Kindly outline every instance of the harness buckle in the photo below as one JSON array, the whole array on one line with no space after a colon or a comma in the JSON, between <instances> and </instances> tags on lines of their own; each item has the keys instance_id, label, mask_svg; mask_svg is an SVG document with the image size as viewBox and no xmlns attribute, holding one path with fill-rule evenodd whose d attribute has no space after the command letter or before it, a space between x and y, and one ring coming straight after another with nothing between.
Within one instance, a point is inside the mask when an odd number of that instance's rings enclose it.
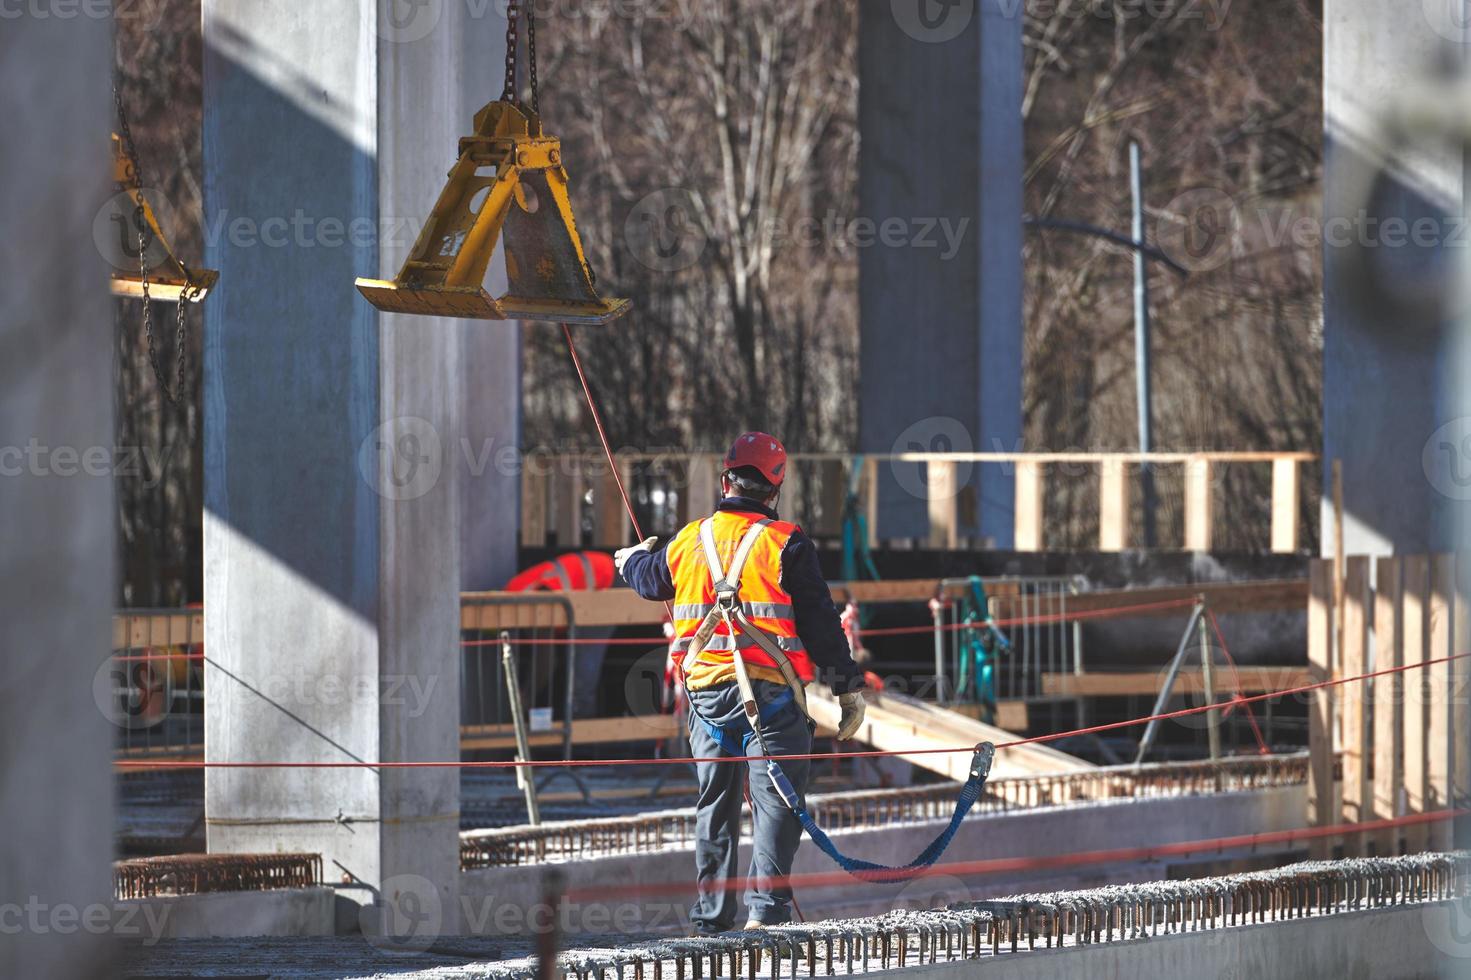
<instances>
[{"instance_id":1,"label":"harness buckle","mask_svg":"<svg viewBox=\"0 0 1471 980\"><path fill-rule=\"evenodd\" d=\"M995 745L988 741L978 743L975 748L969 772L972 779L980 779L983 783L988 778L995 754Z\"/></svg>"}]
</instances>

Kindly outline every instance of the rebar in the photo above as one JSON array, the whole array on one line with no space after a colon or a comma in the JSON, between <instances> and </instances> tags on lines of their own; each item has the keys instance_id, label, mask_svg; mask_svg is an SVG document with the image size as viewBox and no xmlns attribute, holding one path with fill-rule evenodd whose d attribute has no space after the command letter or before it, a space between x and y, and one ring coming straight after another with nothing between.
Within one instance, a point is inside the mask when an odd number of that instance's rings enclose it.
<instances>
[{"instance_id":1,"label":"rebar","mask_svg":"<svg viewBox=\"0 0 1471 980\"><path fill-rule=\"evenodd\" d=\"M991 779L972 813L995 813L1105 799L1193 796L1305 784L1307 778L1308 754L1240 757L1215 763L1196 762L1114 766L1076 772ZM682 809L607 819L548 822L536 827L520 826L467 832L461 835L461 865L463 870L563 862L616 854L643 853L693 846L696 834L695 809ZM828 830L871 829L950 818L959 788L953 782L925 786L816 795L808 799L815 821ZM750 833L748 818L743 833Z\"/></svg>"},{"instance_id":2,"label":"rebar","mask_svg":"<svg viewBox=\"0 0 1471 980\"><path fill-rule=\"evenodd\" d=\"M1270 870L1203 879L1111 886L1084 891L1028 894L992 901L960 903L932 911L897 911L866 919L769 927L761 931L698 939L662 941L616 949L563 953L550 975L561 978L600 976L675 977L723 976L812 977L859 973L1049 949L1339 914L1356 910L1449 901L1471 895L1471 851L1398 857L1307 862ZM535 976L534 961L502 963L484 975L494 980L519 980Z\"/></svg>"},{"instance_id":3,"label":"rebar","mask_svg":"<svg viewBox=\"0 0 1471 980\"><path fill-rule=\"evenodd\" d=\"M135 899L169 895L189 895L213 892L234 892L309 887L322 882L322 855L307 853L281 854L192 854L124 860L114 863L114 890L116 899Z\"/></svg>"}]
</instances>

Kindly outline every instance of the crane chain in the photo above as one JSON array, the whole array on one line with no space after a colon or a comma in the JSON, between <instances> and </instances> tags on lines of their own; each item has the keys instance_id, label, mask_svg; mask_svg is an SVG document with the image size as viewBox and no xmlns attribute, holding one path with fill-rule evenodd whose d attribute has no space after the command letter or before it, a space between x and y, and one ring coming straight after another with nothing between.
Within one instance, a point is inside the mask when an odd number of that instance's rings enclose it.
<instances>
[{"instance_id":1,"label":"crane chain","mask_svg":"<svg viewBox=\"0 0 1471 980\"><path fill-rule=\"evenodd\" d=\"M172 391L159 364L154 337L149 276L148 249L152 243L152 233L143 204L143 180L136 148L118 84L114 77L113 93L123 151L128 164L131 187L139 197L134 209L133 219L138 235L139 271L143 310L143 322L147 353L160 390L170 405L177 405L184 392L187 361L186 332L187 323L185 306L192 291L192 273L180 262L185 280L177 305L176 338L177 379Z\"/></svg>"},{"instance_id":2,"label":"crane chain","mask_svg":"<svg viewBox=\"0 0 1471 980\"><path fill-rule=\"evenodd\" d=\"M520 0L508 0L506 11L507 24L505 50L505 77L502 101L514 102L517 94L517 57L519 42L518 30L520 15Z\"/></svg>"},{"instance_id":3,"label":"crane chain","mask_svg":"<svg viewBox=\"0 0 1471 980\"><path fill-rule=\"evenodd\" d=\"M508 0L506 11L507 26L506 40L505 76L502 101L518 102L518 68L519 28L522 0ZM527 0L526 15L528 58L528 71L531 93L531 108L539 115L539 101L534 0Z\"/></svg>"}]
</instances>

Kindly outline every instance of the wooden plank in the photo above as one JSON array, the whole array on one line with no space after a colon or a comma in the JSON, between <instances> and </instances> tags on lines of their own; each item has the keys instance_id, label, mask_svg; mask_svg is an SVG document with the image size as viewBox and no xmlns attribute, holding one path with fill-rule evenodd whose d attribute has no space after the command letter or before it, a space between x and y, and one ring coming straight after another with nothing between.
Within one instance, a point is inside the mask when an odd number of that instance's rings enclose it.
<instances>
[{"instance_id":1,"label":"wooden plank","mask_svg":"<svg viewBox=\"0 0 1471 980\"><path fill-rule=\"evenodd\" d=\"M119 613L113 617L113 650L139 650L154 646L190 645L204 642L203 612L192 610L178 611L144 611Z\"/></svg>"},{"instance_id":2,"label":"wooden plank","mask_svg":"<svg viewBox=\"0 0 1471 980\"><path fill-rule=\"evenodd\" d=\"M599 473L595 489L594 546L603 549L616 549L632 542L633 534L613 470L609 467ZM632 470L626 460L618 459L619 473L627 487Z\"/></svg>"},{"instance_id":3,"label":"wooden plank","mask_svg":"<svg viewBox=\"0 0 1471 980\"><path fill-rule=\"evenodd\" d=\"M1300 468L1297 459L1280 458L1272 461L1271 536L1271 550L1276 553L1295 553L1298 549L1300 533Z\"/></svg>"},{"instance_id":4,"label":"wooden plank","mask_svg":"<svg viewBox=\"0 0 1471 980\"><path fill-rule=\"evenodd\" d=\"M1093 613L1118 610L1128 617L1183 617L1189 614L1188 606L1171 604L1203 594L1216 613L1301 611L1307 598L1307 583L1303 580L1270 580L1259 582L1221 583L1088 592L1068 597L1068 613ZM629 589L619 588L595 592L549 593L567 599L573 605L575 622L580 626L617 626L661 623L663 606L641 599ZM902 602L926 602L937 593L938 579L828 583L834 598L840 601L850 594L859 603ZM547 624L546 611L538 621L496 606L501 611L483 611L462 619L463 628L495 629ZM473 603L478 596L526 600L526 593L485 592L462 594L462 602ZM986 582L989 595L1002 595L1008 586L1004 579ZM946 589L951 598L962 598L967 588L962 581ZM995 614L1004 619L1019 610L1003 604Z\"/></svg>"},{"instance_id":5,"label":"wooden plank","mask_svg":"<svg viewBox=\"0 0 1471 980\"><path fill-rule=\"evenodd\" d=\"M817 536L836 538L842 534L843 513L847 490L847 479L846 470L842 462L837 460L824 460L817 463L816 470L818 484L817 495L820 516L809 530Z\"/></svg>"},{"instance_id":6,"label":"wooden plank","mask_svg":"<svg viewBox=\"0 0 1471 980\"><path fill-rule=\"evenodd\" d=\"M1311 692L1308 710L1309 747L1308 820L1309 826L1328 826L1333 823L1335 790L1332 732L1333 692L1330 687ZM1308 658L1312 681L1317 684L1330 678L1331 623L1333 590L1331 562L1315 559L1310 564L1310 590L1308 606ZM1315 838L1310 845L1310 853L1315 859L1331 856L1331 843L1323 838Z\"/></svg>"},{"instance_id":7,"label":"wooden plank","mask_svg":"<svg viewBox=\"0 0 1471 980\"><path fill-rule=\"evenodd\" d=\"M558 548L581 548L581 519L583 502L584 482L580 470L573 472L555 472L553 482L555 499L554 516L554 528Z\"/></svg>"},{"instance_id":8,"label":"wooden plank","mask_svg":"<svg viewBox=\"0 0 1471 980\"><path fill-rule=\"evenodd\" d=\"M1427 805L1427 778L1426 755L1428 719L1425 692L1425 669L1407 669L1402 677L1404 695L1403 732L1405 814L1423 813ZM1429 587L1429 559L1425 554L1404 558L1404 587L1402 609L1402 635L1403 663L1408 668L1424 663L1426 656L1427 603ZM1411 824L1404 829L1406 853L1424 852L1428 843L1428 828L1423 824Z\"/></svg>"},{"instance_id":9,"label":"wooden plank","mask_svg":"<svg viewBox=\"0 0 1471 980\"><path fill-rule=\"evenodd\" d=\"M1190 551L1209 551L1212 544L1213 516L1213 480L1212 463L1208 458L1197 456L1185 461L1184 495L1185 499L1184 534L1184 549Z\"/></svg>"},{"instance_id":10,"label":"wooden plank","mask_svg":"<svg viewBox=\"0 0 1471 980\"><path fill-rule=\"evenodd\" d=\"M1041 677L1043 695L1065 697L1101 697L1152 696L1158 693L1163 681L1163 674L1158 671L1064 673L1044 673ZM1307 685L1311 676L1308 667L1282 666L1245 666L1238 670L1241 693L1250 695L1290 689ZM1174 688L1178 694L1204 694L1203 674L1198 668L1180 670ZM1227 675L1232 688L1237 678ZM1222 679L1217 676L1217 686Z\"/></svg>"},{"instance_id":11,"label":"wooden plank","mask_svg":"<svg viewBox=\"0 0 1471 980\"><path fill-rule=\"evenodd\" d=\"M675 736L681 730L674 715L641 715L626 717L583 719L574 719L572 741L574 745L586 745L665 740ZM516 746L513 726L505 725L461 726L461 751L515 750ZM561 747L563 734L559 731L530 733L528 737L532 747Z\"/></svg>"},{"instance_id":12,"label":"wooden plank","mask_svg":"<svg viewBox=\"0 0 1471 980\"><path fill-rule=\"evenodd\" d=\"M900 694L868 694L864 723L854 738L877 749L910 750L951 747L989 741L999 744L1016 740L1016 734ZM1094 765L1044 744L1025 744L999 750L992 771L993 778L1010 775L1093 770ZM963 752L930 753L898 757L949 779L965 780L971 756ZM820 726L835 727L840 711L836 698L825 688L814 684L808 691L808 708Z\"/></svg>"},{"instance_id":13,"label":"wooden plank","mask_svg":"<svg viewBox=\"0 0 1471 980\"><path fill-rule=\"evenodd\" d=\"M1432 663L1423 672L1425 676L1427 726L1426 767L1427 791L1425 807L1433 812L1451 807L1451 733L1453 722L1450 663ZM1427 659L1443 661L1453 653L1451 645L1451 619L1455 580L1454 555L1438 554L1430 558L1430 587ZM1442 821L1427 826L1429 850L1451 850L1453 823Z\"/></svg>"},{"instance_id":14,"label":"wooden plank","mask_svg":"<svg viewBox=\"0 0 1471 980\"><path fill-rule=\"evenodd\" d=\"M546 546L548 511L547 507L548 485L548 474L539 467L529 465L523 468L521 483L521 531L520 538L523 548L542 548Z\"/></svg>"},{"instance_id":15,"label":"wooden plank","mask_svg":"<svg viewBox=\"0 0 1471 980\"><path fill-rule=\"evenodd\" d=\"M718 457L707 454L690 455L686 463L687 485L681 499L680 512L685 523L703 518L713 511L719 499L719 486Z\"/></svg>"},{"instance_id":16,"label":"wooden plank","mask_svg":"<svg viewBox=\"0 0 1471 980\"><path fill-rule=\"evenodd\" d=\"M956 464L952 462L933 462L926 464L927 505L929 522L928 546L932 548L955 549L958 545L957 498L959 490L957 483L958 473Z\"/></svg>"},{"instance_id":17,"label":"wooden plank","mask_svg":"<svg viewBox=\"0 0 1471 980\"><path fill-rule=\"evenodd\" d=\"M879 461L872 456L865 456L863 460L863 469L861 483L861 505L864 509L867 528L867 543L870 548L877 548L879 540L878 514L879 506Z\"/></svg>"},{"instance_id":18,"label":"wooden plank","mask_svg":"<svg viewBox=\"0 0 1471 980\"><path fill-rule=\"evenodd\" d=\"M1024 700L1016 699L1003 699L997 703L994 723L999 727L1015 731L1025 731L1030 728L1028 703ZM976 704L946 705L948 710L974 720L980 720L981 706Z\"/></svg>"},{"instance_id":19,"label":"wooden plank","mask_svg":"<svg viewBox=\"0 0 1471 980\"><path fill-rule=\"evenodd\" d=\"M1341 710L1342 782L1340 817L1336 823L1361 823L1367 821L1372 806L1368 780L1368 743L1367 712L1368 680L1346 683L1336 691ZM1347 559L1344 592L1343 674L1347 677L1365 674L1368 670L1368 617L1370 605L1369 582L1370 559L1362 555ZM1365 854L1365 843L1362 833L1348 833L1343 836L1344 857L1359 857Z\"/></svg>"},{"instance_id":20,"label":"wooden plank","mask_svg":"<svg viewBox=\"0 0 1471 980\"><path fill-rule=\"evenodd\" d=\"M1127 464L1123 460L1111 459L1100 464L1099 471L1100 486L1099 507L1099 550L1105 552L1117 552L1127 548L1130 517Z\"/></svg>"},{"instance_id":21,"label":"wooden plank","mask_svg":"<svg viewBox=\"0 0 1471 980\"><path fill-rule=\"evenodd\" d=\"M1454 661L1451 670L1453 692L1452 739L1454 782L1453 801L1456 808L1464 808L1471 804L1471 658ZM1457 555L1453 626L1453 653L1458 656L1471 652L1471 566L1466 555Z\"/></svg>"},{"instance_id":22,"label":"wooden plank","mask_svg":"<svg viewBox=\"0 0 1471 980\"><path fill-rule=\"evenodd\" d=\"M1014 548L1020 552L1040 552L1044 546L1043 464L1035 459L1023 459L1016 462L1015 479Z\"/></svg>"},{"instance_id":23,"label":"wooden plank","mask_svg":"<svg viewBox=\"0 0 1471 980\"><path fill-rule=\"evenodd\" d=\"M1398 815L1399 796L1403 778L1402 699L1402 674L1388 674L1372 681L1373 779L1372 817L1376 820L1392 819ZM1374 670L1393 670L1402 663L1402 638L1400 612L1402 601L1402 560L1387 556L1376 562L1374 627L1375 647ZM1398 829L1390 828L1374 833L1375 854L1379 856L1398 854Z\"/></svg>"}]
</instances>

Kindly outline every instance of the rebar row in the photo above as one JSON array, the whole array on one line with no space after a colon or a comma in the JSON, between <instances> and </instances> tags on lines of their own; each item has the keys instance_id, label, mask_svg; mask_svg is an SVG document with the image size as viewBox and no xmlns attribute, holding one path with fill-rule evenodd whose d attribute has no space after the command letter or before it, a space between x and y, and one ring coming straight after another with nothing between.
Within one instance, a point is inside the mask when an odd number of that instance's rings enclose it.
<instances>
[{"instance_id":1,"label":"rebar row","mask_svg":"<svg viewBox=\"0 0 1471 980\"><path fill-rule=\"evenodd\" d=\"M629 948L564 953L543 976L580 980L700 980L708 978L793 978L855 974L1065 946L1076 946L1314 917L1353 911L1451 900L1471 894L1471 852L1294 864L1280 869L1210 878L1018 896L1003 900L957 904L937 911L896 911L872 918L778 927L718 937L657 942ZM538 975L536 961L519 961L486 975L497 980L527 980Z\"/></svg>"},{"instance_id":2,"label":"rebar row","mask_svg":"<svg viewBox=\"0 0 1471 980\"><path fill-rule=\"evenodd\" d=\"M1159 763L1137 767L1130 765L1075 772L991 779L973 812L996 813L1081 802L1114 799L1192 796L1304 784L1307 777L1307 753L1242 757L1216 762ZM695 810L683 808L656 813L596 820L565 821L469 832L461 836L461 865L463 870L579 860L614 854L645 853L692 845L696 834ZM808 801L815 820L828 831L879 828L951 817L959 788L953 782L925 786L814 795Z\"/></svg>"},{"instance_id":3,"label":"rebar row","mask_svg":"<svg viewBox=\"0 0 1471 980\"><path fill-rule=\"evenodd\" d=\"M319 854L303 853L279 854L191 854L123 860L114 863L114 889L116 899L134 899L168 895L189 895L210 892L238 892L314 886L322 882L322 859Z\"/></svg>"}]
</instances>

